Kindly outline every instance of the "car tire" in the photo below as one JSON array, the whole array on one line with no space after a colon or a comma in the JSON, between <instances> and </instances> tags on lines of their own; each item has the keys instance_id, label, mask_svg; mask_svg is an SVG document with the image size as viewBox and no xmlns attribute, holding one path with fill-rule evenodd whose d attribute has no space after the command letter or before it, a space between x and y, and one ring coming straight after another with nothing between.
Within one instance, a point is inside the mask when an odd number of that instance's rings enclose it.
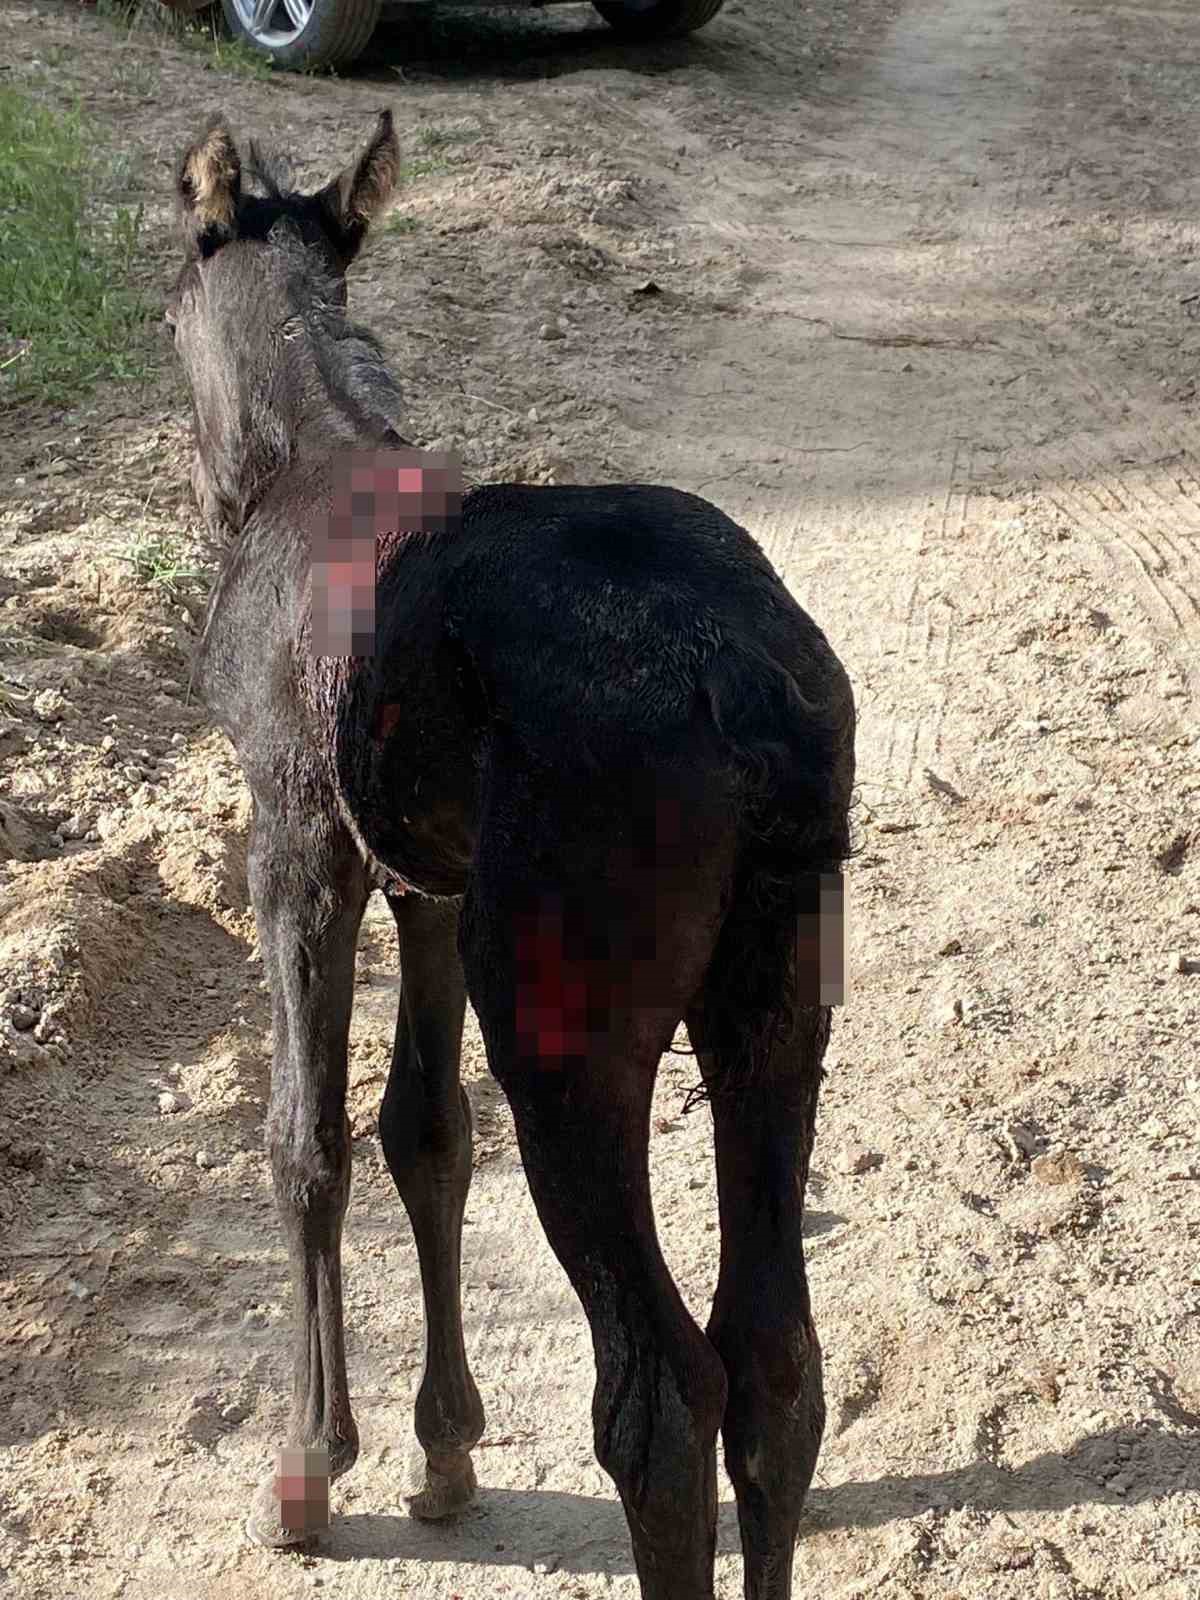
<instances>
[{"instance_id":1,"label":"car tire","mask_svg":"<svg viewBox=\"0 0 1200 1600\"><path fill-rule=\"evenodd\" d=\"M705 25L721 10L724 0L592 0L594 7L603 19L617 32L627 38L644 40L677 37L693 32Z\"/></svg>"},{"instance_id":2,"label":"car tire","mask_svg":"<svg viewBox=\"0 0 1200 1600\"><path fill-rule=\"evenodd\" d=\"M285 70L298 71L347 66L361 54L377 27L383 0L286 0L277 0L261 22L256 20L256 11L261 15L263 8L252 0L221 0L222 9L231 35Z\"/></svg>"}]
</instances>

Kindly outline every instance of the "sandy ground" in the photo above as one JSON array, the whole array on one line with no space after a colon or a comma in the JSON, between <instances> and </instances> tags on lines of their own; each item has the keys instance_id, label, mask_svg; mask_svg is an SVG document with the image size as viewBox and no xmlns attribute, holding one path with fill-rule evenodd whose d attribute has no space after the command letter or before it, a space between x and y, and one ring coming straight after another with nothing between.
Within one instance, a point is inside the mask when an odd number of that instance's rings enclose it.
<instances>
[{"instance_id":1,"label":"sandy ground","mask_svg":"<svg viewBox=\"0 0 1200 1600\"><path fill-rule=\"evenodd\" d=\"M157 295L172 274L166 193L176 152L212 103L326 177L391 103L414 163L400 215L355 271L351 300L392 351L421 441L460 448L478 477L659 480L707 494L754 531L849 665L861 701L859 855L850 869L850 1001L836 1019L807 1232L831 1417L798 1557L796 1593L831 1600L1194 1600L1200 1592L1200 759L1199 244L1200 67L1192 8L1164 0L739 0L690 44L623 50L579 7L537 18L447 13L408 48L393 35L350 80L253 82L202 71L195 57L64 8L7 1L5 79L49 96L73 91L128 150L128 183L147 206L147 277ZM191 623L118 559L134 534L192 535L184 393L166 351L146 387L102 390L63 420L29 413L7 427L0 473L0 843L0 1452L0 1572L21 1599L264 1600L307 1593L473 1599L637 1594L623 1519L590 1447L591 1349L583 1319L534 1221L506 1113L472 1033L464 1067L480 1130L465 1248L467 1344L489 1414L478 1507L453 1526L421 1527L400 1512L422 1333L415 1255L374 1131L397 994L390 920L379 905L364 930L352 1066L356 1172L346 1249L351 1377L364 1454L335 1492L338 1522L314 1555L269 1556L244 1545L241 1515L287 1412L287 1280L260 1140L269 1032L243 878L246 796L228 751L185 696ZM703 1318L716 1271L715 1209L707 1112L680 1115L694 1064L672 1057L662 1072L652 1162L664 1244L690 1306ZM742 1592L731 1492L723 1483L718 1594Z\"/></svg>"}]
</instances>

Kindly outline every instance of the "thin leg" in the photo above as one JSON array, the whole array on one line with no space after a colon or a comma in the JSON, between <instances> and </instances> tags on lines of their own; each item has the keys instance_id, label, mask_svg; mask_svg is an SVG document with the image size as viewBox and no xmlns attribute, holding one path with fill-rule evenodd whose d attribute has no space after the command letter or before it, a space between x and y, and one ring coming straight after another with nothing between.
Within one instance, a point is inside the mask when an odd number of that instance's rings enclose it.
<instances>
[{"instance_id":1,"label":"thin leg","mask_svg":"<svg viewBox=\"0 0 1200 1600\"><path fill-rule=\"evenodd\" d=\"M563 1073L500 1075L515 1115L521 1152L533 1199L551 1245L571 1280L590 1323L596 1363L593 1418L596 1457L615 1482L627 1515L644 1600L712 1600L716 1518L715 1442L725 1397L725 1379L716 1354L686 1310L661 1256L652 1215L647 1159L653 1063L614 1060L610 1075L572 1079Z\"/></svg>"},{"instance_id":2,"label":"thin leg","mask_svg":"<svg viewBox=\"0 0 1200 1600\"><path fill-rule=\"evenodd\" d=\"M710 962L735 845L725 793L702 772L614 767L607 783L595 773L548 773L498 736L494 741L474 872L461 914L460 939L469 992L480 1021L491 1067L513 1110L524 1167L541 1223L589 1318L596 1364L593 1419L596 1456L617 1486L628 1520L643 1600L712 1600L717 1506L715 1445L727 1391L721 1359L689 1314L663 1260L654 1223L648 1169L650 1107L659 1060Z\"/></svg>"},{"instance_id":3,"label":"thin leg","mask_svg":"<svg viewBox=\"0 0 1200 1600\"><path fill-rule=\"evenodd\" d=\"M811 1153L821 1065L829 1030L829 1010L815 1007L798 1011L790 1040L775 1046L762 1078L739 1090L722 1081L722 1063L705 1048L700 1008L687 1021L712 1096L721 1220L721 1264L708 1335L723 1361L730 1385L722 1431L726 1466L735 1489L743 1548L746 1600L790 1600L794 1548L804 1501L815 1467L825 1423L820 1349L813 1323L802 1246L803 1203Z\"/></svg>"},{"instance_id":4,"label":"thin leg","mask_svg":"<svg viewBox=\"0 0 1200 1600\"><path fill-rule=\"evenodd\" d=\"M426 1457L424 1482L407 1500L414 1516L431 1519L446 1516L468 1504L476 1491L470 1452L484 1431L483 1408L466 1360L461 1314L460 1263L463 1214L471 1176L471 1127L469 1106L458 1079L466 988L457 947L458 903L433 902L411 895L391 900L400 946L402 989L392 1066L380 1116L380 1135L385 1157L413 1227L421 1271L426 1337L425 1366L416 1401L415 1428Z\"/></svg>"},{"instance_id":5,"label":"thin leg","mask_svg":"<svg viewBox=\"0 0 1200 1600\"><path fill-rule=\"evenodd\" d=\"M350 1188L350 1139L345 1107L347 1056L356 939L368 892L366 877L349 840L340 835L316 840L310 830L290 831L283 818L256 812L248 863L250 888L272 996L274 1051L267 1134L276 1201L288 1246L292 1278L295 1356L292 1412L286 1444L327 1449L332 1479L350 1469L358 1453L358 1435L351 1409L345 1362L340 1250L342 1225ZM247 1527L252 1539L275 1548L299 1542L305 1533L283 1527L272 1478L260 1488Z\"/></svg>"}]
</instances>

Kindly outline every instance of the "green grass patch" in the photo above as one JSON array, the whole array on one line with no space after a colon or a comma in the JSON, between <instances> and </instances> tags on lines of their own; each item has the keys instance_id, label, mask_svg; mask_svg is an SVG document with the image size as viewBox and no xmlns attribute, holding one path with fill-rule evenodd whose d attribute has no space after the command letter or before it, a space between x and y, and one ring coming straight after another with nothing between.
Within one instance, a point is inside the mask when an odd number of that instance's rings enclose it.
<instances>
[{"instance_id":1,"label":"green grass patch","mask_svg":"<svg viewBox=\"0 0 1200 1600\"><path fill-rule=\"evenodd\" d=\"M417 142L426 149L435 149L457 144L474 142L480 138L480 131L475 128L466 127L450 128L424 127L418 131Z\"/></svg>"},{"instance_id":2,"label":"green grass patch","mask_svg":"<svg viewBox=\"0 0 1200 1600\"><path fill-rule=\"evenodd\" d=\"M401 162L398 172L398 182L402 184L409 183L421 178L443 174L450 170L449 163L435 158L416 158Z\"/></svg>"},{"instance_id":3,"label":"green grass patch","mask_svg":"<svg viewBox=\"0 0 1200 1600\"><path fill-rule=\"evenodd\" d=\"M97 15L131 35L138 32L164 36L202 57L206 69L260 81L271 78L274 69L270 57L241 40L232 38L224 31L219 16L187 15L173 11L153 0L97 0Z\"/></svg>"},{"instance_id":4,"label":"green grass patch","mask_svg":"<svg viewBox=\"0 0 1200 1600\"><path fill-rule=\"evenodd\" d=\"M412 215L393 212L387 221L386 228L387 232L403 235L410 235L418 231L420 224L418 219Z\"/></svg>"},{"instance_id":5,"label":"green grass patch","mask_svg":"<svg viewBox=\"0 0 1200 1600\"><path fill-rule=\"evenodd\" d=\"M261 82L273 76L274 66L270 57L241 40L229 38L221 34L215 21L210 21L207 25L199 27L183 36L188 46L204 55L210 70L227 72L233 75Z\"/></svg>"},{"instance_id":6,"label":"green grass patch","mask_svg":"<svg viewBox=\"0 0 1200 1600\"><path fill-rule=\"evenodd\" d=\"M158 72L152 64L132 56L117 65L114 70L112 79L113 85L124 98L140 101L152 100L158 92L160 80Z\"/></svg>"},{"instance_id":7,"label":"green grass patch","mask_svg":"<svg viewBox=\"0 0 1200 1600\"><path fill-rule=\"evenodd\" d=\"M173 599L178 599L204 581L202 573L188 564L182 544L168 535L145 535L132 542L120 554L118 558L131 566L134 578L141 583L161 590Z\"/></svg>"},{"instance_id":8,"label":"green grass patch","mask_svg":"<svg viewBox=\"0 0 1200 1600\"><path fill-rule=\"evenodd\" d=\"M105 203L114 175L77 112L52 111L15 89L0 86L0 401L37 399L65 404L102 379L134 379L146 370L145 307L130 281L142 224L142 207Z\"/></svg>"}]
</instances>

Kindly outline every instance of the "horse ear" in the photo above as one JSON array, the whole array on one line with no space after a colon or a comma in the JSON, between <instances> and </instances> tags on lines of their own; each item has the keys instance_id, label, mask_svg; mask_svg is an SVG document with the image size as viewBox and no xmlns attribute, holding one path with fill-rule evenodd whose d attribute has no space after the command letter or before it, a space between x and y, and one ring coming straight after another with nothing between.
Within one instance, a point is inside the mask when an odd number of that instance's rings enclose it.
<instances>
[{"instance_id":1,"label":"horse ear","mask_svg":"<svg viewBox=\"0 0 1200 1600\"><path fill-rule=\"evenodd\" d=\"M214 116L201 136L184 154L178 173L177 193L185 241L190 250L202 255L208 255L235 236L237 229L237 209L241 191L241 161L231 136L221 116Z\"/></svg>"},{"instance_id":2,"label":"horse ear","mask_svg":"<svg viewBox=\"0 0 1200 1600\"><path fill-rule=\"evenodd\" d=\"M359 157L320 192L318 197L332 226L344 261L348 265L358 253L369 229L387 208L393 198L399 174L400 152L390 109L380 112L375 132Z\"/></svg>"}]
</instances>

